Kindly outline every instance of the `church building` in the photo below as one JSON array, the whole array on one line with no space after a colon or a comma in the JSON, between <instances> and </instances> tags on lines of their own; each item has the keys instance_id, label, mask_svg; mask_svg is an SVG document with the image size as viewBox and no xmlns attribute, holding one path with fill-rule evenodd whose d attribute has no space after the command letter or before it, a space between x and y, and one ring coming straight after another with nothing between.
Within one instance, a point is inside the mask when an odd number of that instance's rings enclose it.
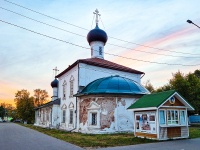
<instances>
[{"instance_id":1,"label":"church building","mask_svg":"<svg viewBox=\"0 0 200 150\"><path fill-rule=\"evenodd\" d=\"M53 91L52 101L36 108L35 119L35 125L45 127L50 127L57 128L69 131L73 130L78 132L87 133L108 133L128 131L133 132L133 122L132 111L125 110L139 98L144 95L149 94L149 91L140 84L141 80L145 73L104 59L104 47L108 39L106 32L99 28L98 21L98 12L96 9L96 27L88 33L87 40L91 48L91 58L81 59L76 61L55 77L55 80L51 84Z\"/></svg>"},{"instance_id":2,"label":"church building","mask_svg":"<svg viewBox=\"0 0 200 150\"><path fill-rule=\"evenodd\" d=\"M145 95L151 95L147 89L141 85L141 79L144 75L144 72L133 69L110 61L104 59L104 47L108 39L106 32L99 28L98 21L98 10L95 11L96 17L96 27L90 31L87 36L87 40L91 48L91 58L81 59L76 61L59 74L55 76L55 80L50 83L53 89L53 95L51 101L35 109L35 125L43 127L56 128L68 131L99 134L104 133L131 132L136 133L136 124L138 118L134 116L136 107L133 104ZM141 107L139 112L144 111ZM155 128L155 132L159 129ZM133 109L129 106L134 106ZM157 137L156 135L151 137Z\"/></svg>"}]
</instances>

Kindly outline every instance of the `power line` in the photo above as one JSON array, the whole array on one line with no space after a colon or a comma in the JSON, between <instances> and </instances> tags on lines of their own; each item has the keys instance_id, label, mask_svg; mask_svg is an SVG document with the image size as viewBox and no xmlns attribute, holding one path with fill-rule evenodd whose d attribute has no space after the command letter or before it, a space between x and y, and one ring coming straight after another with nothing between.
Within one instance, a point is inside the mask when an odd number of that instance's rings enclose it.
<instances>
[{"instance_id":1,"label":"power line","mask_svg":"<svg viewBox=\"0 0 200 150\"><path fill-rule=\"evenodd\" d=\"M91 23L91 28L92 30L93 23L95 16L93 13L92 25Z\"/></svg>"},{"instance_id":2,"label":"power line","mask_svg":"<svg viewBox=\"0 0 200 150\"><path fill-rule=\"evenodd\" d=\"M39 21L35 19L31 18L21 14L8 9L4 8L0 6L1 9L8 11L15 14L23 17L36 22L43 24L47 26L49 26L63 31L76 35L83 37L86 37L84 36L79 34L66 30L65 29L54 26L41 21Z\"/></svg>"},{"instance_id":3,"label":"power line","mask_svg":"<svg viewBox=\"0 0 200 150\"><path fill-rule=\"evenodd\" d=\"M6 0L4 0L4 1L13 5L15 5L22 8L33 12L41 15L52 19L66 24L79 28L85 30L89 31L88 29L75 25L59 19L55 18L45 14L39 12L29 8L23 6L13 2ZM180 52L169 50L158 48L146 45L140 44L133 42L132 42L125 40L117 38L110 36L108 37L119 41L120 41L136 45L149 48L154 49L165 51L173 52L174 53L194 55L200 55L198 54L194 54L190 53Z\"/></svg>"},{"instance_id":4,"label":"power line","mask_svg":"<svg viewBox=\"0 0 200 150\"><path fill-rule=\"evenodd\" d=\"M99 16L99 17L104 28L105 30L105 27L101 18L101 16Z\"/></svg>"},{"instance_id":5,"label":"power line","mask_svg":"<svg viewBox=\"0 0 200 150\"><path fill-rule=\"evenodd\" d=\"M62 42L75 46L80 47L86 49L91 49L83 46L82 46L69 42L59 39L58 39L54 37L43 34L32 30L28 29L24 27L19 26L15 24L10 23L2 20L0 20L1 22L14 26L25 30L39 35L50 38L51 39L52 39Z\"/></svg>"},{"instance_id":6,"label":"power line","mask_svg":"<svg viewBox=\"0 0 200 150\"><path fill-rule=\"evenodd\" d=\"M75 33L64 29L62 28L60 28L56 26L48 24L44 22L40 21L37 20L26 16L21 14L5 8L1 7L0 8L4 10L15 14L31 20L45 25L48 26L64 31L75 35L80 36L85 38L85 36L80 34ZM141 50L133 49L122 46L121 46L114 44L108 42L107 44L122 48L134 51L137 51L150 54L162 55L164 56L177 57L192 58L200 58L198 57L182 56L176 56L168 54L163 54L152 52L148 52ZM94 17L93 18L94 20Z\"/></svg>"},{"instance_id":7,"label":"power line","mask_svg":"<svg viewBox=\"0 0 200 150\"><path fill-rule=\"evenodd\" d=\"M76 27L81 29L89 31L88 30L88 29L75 25L62 20L55 18L45 14L39 12L29 8L23 6L13 2L6 0L4 0L4 1L17 6L22 8L33 12L41 15L52 19L66 24Z\"/></svg>"},{"instance_id":8,"label":"power line","mask_svg":"<svg viewBox=\"0 0 200 150\"><path fill-rule=\"evenodd\" d=\"M150 54L162 55L165 56L176 57L181 58L179 57L188 58L200 58L200 57L196 57L192 56L194 57L186 56L176 56L168 54L163 54L152 52L148 52L141 50L128 48L128 47L121 46L109 43L107 43L107 44L122 48L134 51L137 51Z\"/></svg>"},{"instance_id":9,"label":"power line","mask_svg":"<svg viewBox=\"0 0 200 150\"><path fill-rule=\"evenodd\" d=\"M52 39L62 42L73 45L74 46L75 46L86 49L91 49L83 46L80 46L80 45L69 42L53 37L49 36L45 34L40 33L26 28L19 26L15 24L4 21L0 19L1 22L17 27L33 33L46 37ZM200 64L191 65L177 64L164 63L156 62L148 61L137 59L126 57L114 54L108 53L104 53L106 54L114 56L119 57L126 59L137 61L140 61L148 63L160 64L171 65L187 66L199 66Z\"/></svg>"}]
</instances>

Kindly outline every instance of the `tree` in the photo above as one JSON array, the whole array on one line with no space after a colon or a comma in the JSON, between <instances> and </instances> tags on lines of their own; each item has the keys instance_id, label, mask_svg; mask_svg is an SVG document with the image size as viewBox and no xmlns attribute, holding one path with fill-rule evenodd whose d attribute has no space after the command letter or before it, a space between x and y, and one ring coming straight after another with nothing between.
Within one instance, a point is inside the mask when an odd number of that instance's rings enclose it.
<instances>
[{"instance_id":1,"label":"tree","mask_svg":"<svg viewBox=\"0 0 200 150\"><path fill-rule=\"evenodd\" d=\"M1 103L0 114L2 114L2 112L5 114L2 116L2 118L6 116L8 117L12 117L13 119L13 113L15 108L11 105L13 104ZM3 111L2 111L1 110L3 107Z\"/></svg>"},{"instance_id":2,"label":"tree","mask_svg":"<svg viewBox=\"0 0 200 150\"><path fill-rule=\"evenodd\" d=\"M48 94L46 90L36 89L34 91L34 106L37 107L42 105L46 102L48 97L49 97Z\"/></svg>"},{"instance_id":3,"label":"tree","mask_svg":"<svg viewBox=\"0 0 200 150\"><path fill-rule=\"evenodd\" d=\"M155 92L159 92L171 90L172 88L170 84L167 84L163 86L158 88L159 89L155 90Z\"/></svg>"},{"instance_id":4,"label":"tree","mask_svg":"<svg viewBox=\"0 0 200 150\"><path fill-rule=\"evenodd\" d=\"M3 119L4 119L5 113L5 109L1 104L0 109L0 118Z\"/></svg>"},{"instance_id":5,"label":"tree","mask_svg":"<svg viewBox=\"0 0 200 150\"><path fill-rule=\"evenodd\" d=\"M26 90L22 89L24 90L19 91L18 90L16 94L15 92L15 98L14 100L16 104L17 116L24 121L28 121L26 122L31 123L34 121L34 102L33 97L30 97L30 93Z\"/></svg>"},{"instance_id":6,"label":"tree","mask_svg":"<svg viewBox=\"0 0 200 150\"><path fill-rule=\"evenodd\" d=\"M174 76L170 80L168 84L163 86L156 90L157 92L164 91L172 89L174 89L184 97L195 109L194 113L196 113L200 114L200 70L195 70L194 73L190 73L185 75L179 71L171 75Z\"/></svg>"},{"instance_id":7,"label":"tree","mask_svg":"<svg viewBox=\"0 0 200 150\"><path fill-rule=\"evenodd\" d=\"M149 92L153 93L154 92L155 92L153 85L150 83L150 80L147 80L145 84L145 88L149 90Z\"/></svg>"},{"instance_id":8,"label":"tree","mask_svg":"<svg viewBox=\"0 0 200 150\"><path fill-rule=\"evenodd\" d=\"M195 77L196 75L199 79L200 77L200 70L195 70L195 73L194 71Z\"/></svg>"}]
</instances>

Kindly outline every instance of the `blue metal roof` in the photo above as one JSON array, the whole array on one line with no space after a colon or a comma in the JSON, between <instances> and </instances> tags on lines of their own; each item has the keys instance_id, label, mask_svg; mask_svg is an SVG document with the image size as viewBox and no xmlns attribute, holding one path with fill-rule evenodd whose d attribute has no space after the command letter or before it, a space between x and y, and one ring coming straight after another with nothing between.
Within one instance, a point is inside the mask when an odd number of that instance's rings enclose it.
<instances>
[{"instance_id":1,"label":"blue metal roof","mask_svg":"<svg viewBox=\"0 0 200 150\"><path fill-rule=\"evenodd\" d=\"M140 84L135 81L134 81L130 79L119 76L109 76L111 77L106 77L98 79L90 83L79 93L74 96L78 96L86 95L101 94L110 94L127 95L141 95L150 94L150 92L144 87Z\"/></svg>"}]
</instances>

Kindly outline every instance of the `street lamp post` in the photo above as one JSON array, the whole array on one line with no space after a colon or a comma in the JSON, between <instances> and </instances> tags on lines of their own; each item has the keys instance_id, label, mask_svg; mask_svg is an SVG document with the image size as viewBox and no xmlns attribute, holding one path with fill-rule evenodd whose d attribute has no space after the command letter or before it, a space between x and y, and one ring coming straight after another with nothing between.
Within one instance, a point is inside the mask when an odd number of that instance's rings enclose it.
<instances>
[{"instance_id":1,"label":"street lamp post","mask_svg":"<svg viewBox=\"0 0 200 150\"><path fill-rule=\"evenodd\" d=\"M200 28L200 26L197 25L190 20L187 20L187 22L196 26L199 28Z\"/></svg>"}]
</instances>

